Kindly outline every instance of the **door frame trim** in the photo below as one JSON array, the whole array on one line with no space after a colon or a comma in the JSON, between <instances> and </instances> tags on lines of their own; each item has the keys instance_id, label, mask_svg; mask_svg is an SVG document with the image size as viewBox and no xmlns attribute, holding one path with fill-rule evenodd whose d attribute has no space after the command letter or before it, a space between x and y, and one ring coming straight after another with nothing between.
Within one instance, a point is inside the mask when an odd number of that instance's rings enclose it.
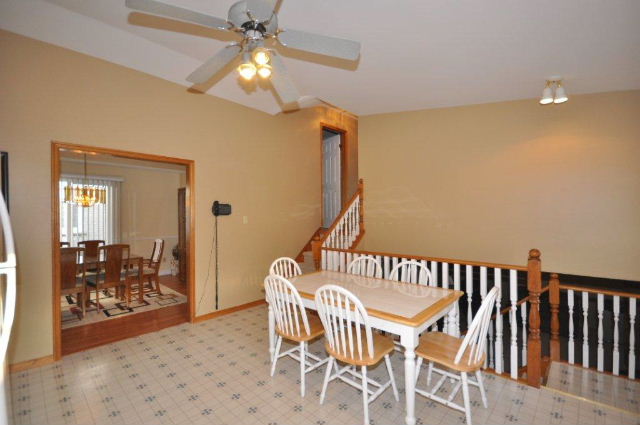
<instances>
[{"instance_id":1,"label":"door frame trim","mask_svg":"<svg viewBox=\"0 0 640 425\"><path fill-rule=\"evenodd\" d=\"M193 160L107 148L63 142L54 140L51 144L51 189L52 215L51 219L52 231L52 273L53 333L53 356L55 361L59 360L62 356L61 334L62 336L61 319L60 292L60 255L59 244L60 240L59 229L59 205L60 153L62 149L105 154L123 158L178 164L186 166L186 184L187 200L186 204L187 214L187 246L189 258L187 265L187 283L188 321L193 322L195 318L195 186L195 164Z\"/></svg>"},{"instance_id":2,"label":"door frame trim","mask_svg":"<svg viewBox=\"0 0 640 425\"><path fill-rule=\"evenodd\" d=\"M341 211L345 203L350 198L346 193L346 186L348 170L347 157L348 159L348 133L346 129L324 122L320 122L320 163L321 167L320 182L320 204L321 220L320 227L323 227L324 202L323 197L323 184L324 168L323 145L324 138L323 133L324 129L339 133L341 137L340 156L341 163L340 172L341 206Z\"/></svg>"}]
</instances>

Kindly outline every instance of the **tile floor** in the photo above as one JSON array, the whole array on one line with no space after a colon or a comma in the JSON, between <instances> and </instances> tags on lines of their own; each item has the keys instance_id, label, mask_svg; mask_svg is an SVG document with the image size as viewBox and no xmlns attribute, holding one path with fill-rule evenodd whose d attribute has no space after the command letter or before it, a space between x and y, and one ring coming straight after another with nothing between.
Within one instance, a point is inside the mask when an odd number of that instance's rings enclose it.
<instances>
[{"instance_id":1,"label":"tile floor","mask_svg":"<svg viewBox=\"0 0 640 425\"><path fill-rule=\"evenodd\" d=\"M640 414L640 382L621 377L600 373L591 369L587 369L580 366L554 362L551 366L547 383L547 387L616 407L633 413Z\"/></svg>"},{"instance_id":2,"label":"tile floor","mask_svg":"<svg viewBox=\"0 0 640 425\"><path fill-rule=\"evenodd\" d=\"M280 360L274 378L269 376L266 306L260 306L195 325L186 324L68 356L56 364L13 374L11 378L14 420L16 424L315 424L362 424L362 399L354 388L338 382L331 382L323 407L318 402L324 367L307 376L307 396L301 399L298 384L298 364L288 358ZM487 373L485 379L489 401L489 409L482 408L477 390L471 389L474 423L571 424L640 424L640 416L614 409L605 408L546 389L537 390ZM416 412L419 424L464 424L463 414L418 396ZM403 393L399 403L394 400L390 390L369 406L372 424L401 424L404 420ZM404 386L402 356L396 353L392 355L395 374L400 389ZM369 376L386 378L385 368L377 367ZM310 350L323 353L322 342L315 342Z\"/></svg>"}]
</instances>

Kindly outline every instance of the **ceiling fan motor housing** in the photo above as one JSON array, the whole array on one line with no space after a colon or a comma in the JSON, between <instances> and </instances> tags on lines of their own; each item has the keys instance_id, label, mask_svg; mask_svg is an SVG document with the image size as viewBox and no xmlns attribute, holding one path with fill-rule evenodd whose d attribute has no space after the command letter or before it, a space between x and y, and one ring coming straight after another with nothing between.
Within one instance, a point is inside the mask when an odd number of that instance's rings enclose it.
<instances>
[{"instance_id":1,"label":"ceiling fan motor housing","mask_svg":"<svg viewBox=\"0 0 640 425\"><path fill-rule=\"evenodd\" d=\"M238 28L242 28L246 34L251 31L258 31L262 35L267 34L276 35L278 26L277 21L277 15L273 14L269 20L263 21L252 20L249 14L246 1L242 0L235 3L229 8L228 21Z\"/></svg>"}]
</instances>

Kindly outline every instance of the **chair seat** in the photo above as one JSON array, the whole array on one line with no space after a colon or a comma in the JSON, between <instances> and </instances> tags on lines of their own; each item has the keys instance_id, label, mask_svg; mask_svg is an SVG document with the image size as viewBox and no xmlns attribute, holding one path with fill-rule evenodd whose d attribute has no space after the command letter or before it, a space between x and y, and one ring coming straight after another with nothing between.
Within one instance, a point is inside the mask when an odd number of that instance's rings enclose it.
<instances>
[{"instance_id":1,"label":"chair seat","mask_svg":"<svg viewBox=\"0 0 640 425\"><path fill-rule=\"evenodd\" d=\"M300 336L293 334L289 334L288 332L284 332L277 328L276 332L284 338L294 341L299 342L305 341L309 341L323 334L324 333L324 329L320 319L316 316L312 315L308 315L308 321L310 332L307 336L304 331L304 327L301 325L302 327Z\"/></svg>"},{"instance_id":2,"label":"chair seat","mask_svg":"<svg viewBox=\"0 0 640 425\"><path fill-rule=\"evenodd\" d=\"M154 268L147 267L143 267L143 275L155 275L156 271ZM137 275L138 273L138 268L136 267L134 267L131 269L131 273Z\"/></svg>"},{"instance_id":3,"label":"chair seat","mask_svg":"<svg viewBox=\"0 0 640 425\"><path fill-rule=\"evenodd\" d=\"M362 359L360 359L359 354L356 347L354 346L356 352L355 357L351 357L348 345L346 351L347 355L334 351L330 346L328 341L325 342L325 347L328 353L336 359L349 364L359 366L368 366L376 364L386 355L394 350L394 343L391 337L382 335L374 332L372 334L373 340L374 356L369 358L367 347L368 344L365 331L361 332L363 352ZM354 339L355 341L355 330L353 330Z\"/></svg>"},{"instance_id":4,"label":"chair seat","mask_svg":"<svg viewBox=\"0 0 640 425\"><path fill-rule=\"evenodd\" d=\"M104 273L100 273L98 280L101 286L106 285L117 285L119 284L124 285L126 276L127 275L130 277L137 277L137 273L135 274L130 271L129 273L121 272L120 277L120 282L104 282ZM86 279L87 285L94 287L96 286L96 274L91 275L87 275Z\"/></svg>"},{"instance_id":5,"label":"chair seat","mask_svg":"<svg viewBox=\"0 0 640 425\"><path fill-rule=\"evenodd\" d=\"M478 362L472 362L469 364L469 358L470 350L467 349L458 364L454 363L455 357L463 341L463 338L457 338L441 332L430 332L423 335L420 339L419 344L415 351L416 355L421 357L427 361L431 361L460 372L473 372L479 369L484 363L485 359L484 353Z\"/></svg>"}]
</instances>

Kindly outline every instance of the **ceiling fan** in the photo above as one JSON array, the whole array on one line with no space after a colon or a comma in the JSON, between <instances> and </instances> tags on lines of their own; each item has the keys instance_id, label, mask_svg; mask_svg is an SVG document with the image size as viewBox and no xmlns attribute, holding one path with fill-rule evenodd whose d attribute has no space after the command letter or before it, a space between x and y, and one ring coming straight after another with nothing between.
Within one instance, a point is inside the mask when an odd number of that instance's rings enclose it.
<instances>
[{"instance_id":1,"label":"ceiling fan","mask_svg":"<svg viewBox=\"0 0 640 425\"><path fill-rule=\"evenodd\" d=\"M289 76L282 60L273 48L265 46L265 41L274 39L283 46L308 52L354 61L359 57L361 47L359 42L294 30L279 28L275 7L277 0L242 0L235 3L230 7L227 20L155 0L125 0L127 8L221 30L225 30L237 33L242 38L237 42L231 43L213 56L188 76L187 81L196 84L204 83L224 69L229 63L241 61L237 71L244 80L253 80L257 74L261 79L269 79L282 104L285 111L299 109L298 101L301 96Z\"/></svg>"}]
</instances>

